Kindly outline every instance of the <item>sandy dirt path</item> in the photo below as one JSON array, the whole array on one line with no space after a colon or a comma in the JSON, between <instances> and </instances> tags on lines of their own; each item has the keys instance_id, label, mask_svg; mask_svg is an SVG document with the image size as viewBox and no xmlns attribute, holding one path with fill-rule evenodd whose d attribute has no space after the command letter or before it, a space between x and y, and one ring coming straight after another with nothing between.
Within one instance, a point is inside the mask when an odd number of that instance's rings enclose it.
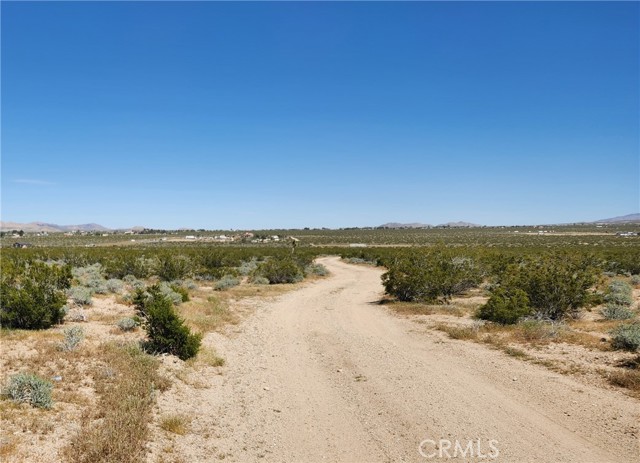
<instances>
[{"instance_id":1,"label":"sandy dirt path","mask_svg":"<svg viewBox=\"0 0 640 463\"><path fill-rule=\"evenodd\" d=\"M394 316L377 303L382 293L379 269L345 264L335 257L319 259L331 272L331 276L264 304L229 337L216 337L215 344L228 362L223 375L212 379L212 387L199 390L182 399L190 408L200 435L186 444L188 461L212 461L218 458L229 461L310 462L350 462L445 461L454 456L456 441L466 450L466 459L458 449L459 461L491 461L497 447L500 462L638 462L639 458L640 403L617 391L599 389L471 342L448 340L440 333L424 330L419 324ZM210 427L210 437L202 440L202 429ZM467 444L472 441L473 459Z\"/></svg>"}]
</instances>

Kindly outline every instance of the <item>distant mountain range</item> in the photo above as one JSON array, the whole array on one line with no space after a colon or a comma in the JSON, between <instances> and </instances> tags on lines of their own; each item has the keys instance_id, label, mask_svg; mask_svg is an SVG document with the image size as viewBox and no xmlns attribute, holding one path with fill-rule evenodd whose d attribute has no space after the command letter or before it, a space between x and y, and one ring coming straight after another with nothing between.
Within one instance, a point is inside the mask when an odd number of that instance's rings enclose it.
<instances>
[{"instance_id":1,"label":"distant mountain range","mask_svg":"<svg viewBox=\"0 0 640 463\"><path fill-rule=\"evenodd\" d=\"M41 222L22 223L10 222L0 222L0 230L6 231L15 230L22 230L25 232L29 232L33 233L38 232L46 232L51 233L75 231L84 231L88 232L101 231L110 231L110 229L101 225L95 223L75 225L60 225Z\"/></svg>"},{"instance_id":2,"label":"distant mountain range","mask_svg":"<svg viewBox=\"0 0 640 463\"><path fill-rule=\"evenodd\" d=\"M51 233L77 231L94 232L105 232L114 230L107 227L94 223L75 225L62 225L40 222L23 223L0 221L0 230L4 231L19 230L29 233L46 232ZM482 227L482 225L461 221L456 222L449 222L437 225L433 225L421 223L400 223L394 222L386 223L376 228L397 229L415 229L441 227L456 228L465 228ZM598 220L591 222L582 222L585 223L621 224L630 223L636 223L640 224L640 213L635 213L622 216ZM141 226L124 229L138 231L145 229Z\"/></svg>"},{"instance_id":3,"label":"distant mountain range","mask_svg":"<svg viewBox=\"0 0 640 463\"><path fill-rule=\"evenodd\" d=\"M605 219L598 220L594 223L612 223L610 224L619 223L640 223L640 213L633 214L629 214L624 216L621 216Z\"/></svg>"},{"instance_id":4,"label":"distant mountain range","mask_svg":"<svg viewBox=\"0 0 640 463\"><path fill-rule=\"evenodd\" d=\"M413 229L426 228L431 228L432 225L420 223L405 223L407 224L392 222L388 223L379 226L376 228L398 229L405 229L409 228Z\"/></svg>"}]
</instances>

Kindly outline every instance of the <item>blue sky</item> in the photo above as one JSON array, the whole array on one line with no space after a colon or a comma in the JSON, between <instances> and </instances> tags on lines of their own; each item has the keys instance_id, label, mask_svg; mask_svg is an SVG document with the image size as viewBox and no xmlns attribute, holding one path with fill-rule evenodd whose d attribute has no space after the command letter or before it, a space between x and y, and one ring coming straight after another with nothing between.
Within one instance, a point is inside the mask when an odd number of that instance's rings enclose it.
<instances>
[{"instance_id":1,"label":"blue sky","mask_svg":"<svg viewBox=\"0 0 640 463\"><path fill-rule=\"evenodd\" d=\"M96 222L110 227L223 228L333 227L377 225L388 221L438 223L459 219L484 224L526 224L591 220L640 211L639 29L640 5L636 2L429 3L135 3L129 2L15 3L2 1L2 220L24 222L37 220L65 224Z\"/></svg>"}]
</instances>

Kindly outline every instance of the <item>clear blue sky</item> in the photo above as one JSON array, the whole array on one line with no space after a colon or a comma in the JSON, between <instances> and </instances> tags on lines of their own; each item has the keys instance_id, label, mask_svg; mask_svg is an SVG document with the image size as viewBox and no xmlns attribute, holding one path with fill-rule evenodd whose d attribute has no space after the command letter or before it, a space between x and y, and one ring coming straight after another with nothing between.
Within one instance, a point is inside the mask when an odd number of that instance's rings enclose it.
<instances>
[{"instance_id":1,"label":"clear blue sky","mask_svg":"<svg viewBox=\"0 0 640 463\"><path fill-rule=\"evenodd\" d=\"M24 222L37 220L65 224L96 222L113 228L130 226L215 228L328 227L377 225L389 221L439 223L455 219L485 224L524 224L591 220L640 211L639 106L639 6L638 2L568 3L133 3L129 2L15 3L2 1L2 220Z\"/></svg>"}]
</instances>

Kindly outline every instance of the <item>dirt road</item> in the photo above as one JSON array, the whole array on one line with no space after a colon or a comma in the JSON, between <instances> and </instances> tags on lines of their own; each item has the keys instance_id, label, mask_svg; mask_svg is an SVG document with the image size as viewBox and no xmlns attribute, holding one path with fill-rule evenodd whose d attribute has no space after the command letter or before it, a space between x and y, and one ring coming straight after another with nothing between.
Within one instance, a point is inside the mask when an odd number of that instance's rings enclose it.
<instances>
[{"instance_id":1,"label":"dirt road","mask_svg":"<svg viewBox=\"0 0 640 463\"><path fill-rule=\"evenodd\" d=\"M613 390L602 390L470 342L448 340L440 333L423 330L420 325L394 316L376 302L381 297L380 271L369 267L348 265L333 257L320 259L333 275L261 306L239 328L235 335L215 338L216 347L227 360L224 375L211 379L215 384L184 398L201 436L185 442L189 461L213 461L217 457L232 461L311 462L445 461L457 454L459 461L484 461L517 462L639 462L640 402ZM202 437L210 427L208 438Z\"/></svg>"}]
</instances>

